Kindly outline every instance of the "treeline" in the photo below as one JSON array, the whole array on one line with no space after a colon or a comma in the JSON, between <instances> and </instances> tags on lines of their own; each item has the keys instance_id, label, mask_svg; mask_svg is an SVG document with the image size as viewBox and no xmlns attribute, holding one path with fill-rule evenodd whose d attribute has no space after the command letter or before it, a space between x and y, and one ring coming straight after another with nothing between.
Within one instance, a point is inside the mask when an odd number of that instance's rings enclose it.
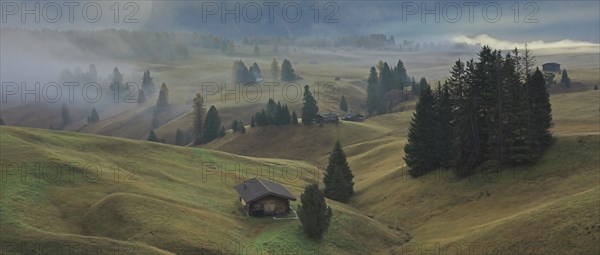
<instances>
[{"instance_id":1,"label":"treeline","mask_svg":"<svg viewBox=\"0 0 600 255\"><path fill-rule=\"evenodd\" d=\"M183 59L188 57L190 53L189 47L200 47L218 49L225 53L235 52L233 40L221 36L206 34L178 32L153 32L136 30L108 29L96 31L74 30L67 30L63 31L46 29L38 30L26 29L2 28L3 36L19 38L29 38L35 41L61 41L65 40L77 47L86 51L94 53L101 56L106 56L117 59L137 59L149 61L163 61Z\"/></svg>"},{"instance_id":2,"label":"treeline","mask_svg":"<svg viewBox=\"0 0 600 255\"><path fill-rule=\"evenodd\" d=\"M276 125L278 126L283 125L294 124L298 124L298 119L295 110L291 115L287 105L288 104L281 105L280 101L276 103L273 99L269 99L265 110L264 108L259 112L256 113L251 119L251 127L260 126Z\"/></svg>"},{"instance_id":3,"label":"treeline","mask_svg":"<svg viewBox=\"0 0 600 255\"><path fill-rule=\"evenodd\" d=\"M439 84L434 92L428 85L421 90L414 115L410 125L404 158L412 176L419 176L438 168L454 169L457 175L463 177L473 174L477 168L485 162L501 165L519 166L535 162L552 142L552 137L549 130L552 125L551 107L543 73L538 69L532 70L530 51L526 50L522 57L517 49L505 55L486 46L480 50L477 61L471 60L467 62L456 61L451 71L451 76L443 85Z\"/></svg>"},{"instance_id":4,"label":"treeline","mask_svg":"<svg viewBox=\"0 0 600 255\"><path fill-rule=\"evenodd\" d=\"M405 87L410 86L412 92L419 91L413 78L409 78L407 71L402 61L399 59L395 67L390 67L387 62L380 61L376 66L371 67L369 76L367 80L368 85L367 92L367 110L369 115L380 114L384 114L390 112L394 106L394 102L407 100L411 96ZM396 98L392 98L388 93L395 90L400 94ZM426 80L422 79L422 83L426 83Z\"/></svg>"},{"instance_id":5,"label":"treeline","mask_svg":"<svg viewBox=\"0 0 600 255\"><path fill-rule=\"evenodd\" d=\"M259 65L255 62L249 69L242 60L235 60L232 69L232 75L235 82L244 85L263 82L262 74ZM276 59L273 59L271 66L271 79L274 81L280 80L283 81L294 81L303 78L295 73L291 63L288 59L284 59L280 67Z\"/></svg>"}]
</instances>

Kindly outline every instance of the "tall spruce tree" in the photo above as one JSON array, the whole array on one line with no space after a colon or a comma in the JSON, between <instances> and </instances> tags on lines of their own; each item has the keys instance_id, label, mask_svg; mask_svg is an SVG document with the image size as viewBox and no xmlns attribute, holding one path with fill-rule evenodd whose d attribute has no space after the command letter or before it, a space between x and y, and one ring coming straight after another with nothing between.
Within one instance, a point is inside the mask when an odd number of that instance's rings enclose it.
<instances>
[{"instance_id":1,"label":"tall spruce tree","mask_svg":"<svg viewBox=\"0 0 600 255\"><path fill-rule=\"evenodd\" d=\"M146 91L149 95L153 95L155 92L155 85L153 79L150 75L150 71L148 70L146 70L143 75L142 82L142 87L141 89Z\"/></svg>"},{"instance_id":2,"label":"tall spruce tree","mask_svg":"<svg viewBox=\"0 0 600 255\"><path fill-rule=\"evenodd\" d=\"M202 143L204 139L203 137L204 131L204 100L201 94L197 93L195 99L194 97L193 102L194 118L193 123L194 145L198 145Z\"/></svg>"},{"instance_id":3,"label":"tall spruce tree","mask_svg":"<svg viewBox=\"0 0 600 255\"><path fill-rule=\"evenodd\" d=\"M302 115L302 123L306 125L311 124L315 122L316 114L318 113L319 107L317 106L317 102L312 95L312 94L308 85L305 85L304 90L303 100Z\"/></svg>"},{"instance_id":4,"label":"tall spruce tree","mask_svg":"<svg viewBox=\"0 0 600 255\"><path fill-rule=\"evenodd\" d=\"M567 88L570 88L571 84L571 79L569 77L566 69L564 69L562 73L561 79L560 81L561 85L562 85Z\"/></svg>"},{"instance_id":5,"label":"tall spruce tree","mask_svg":"<svg viewBox=\"0 0 600 255\"><path fill-rule=\"evenodd\" d=\"M404 148L405 154L404 159L408 167L410 168L409 173L414 177L422 175L434 169L436 165L436 156L431 152L435 150L436 143L435 136L435 126L436 128L434 108L435 99L429 87L426 87L422 90L416 105L415 111L411 120L408 135L408 141Z\"/></svg>"},{"instance_id":6,"label":"tall spruce tree","mask_svg":"<svg viewBox=\"0 0 600 255\"><path fill-rule=\"evenodd\" d=\"M296 113L295 110L294 110L291 116L291 124L296 125L298 124L298 118Z\"/></svg>"},{"instance_id":7,"label":"tall spruce tree","mask_svg":"<svg viewBox=\"0 0 600 255\"><path fill-rule=\"evenodd\" d=\"M369 76L367 81L368 85L367 94L367 110L370 116L376 113L378 108L379 108L380 100L378 92L379 90L379 80L376 69L375 67L371 67Z\"/></svg>"},{"instance_id":8,"label":"tall spruce tree","mask_svg":"<svg viewBox=\"0 0 600 255\"><path fill-rule=\"evenodd\" d=\"M324 192L325 197L334 200L342 202L347 202L354 193L353 185L354 186L353 178L354 177L349 166L344 152L338 139L330 155L328 166L327 166L323 181L325 185Z\"/></svg>"},{"instance_id":9,"label":"tall spruce tree","mask_svg":"<svg viewBox=\"0 0 600 255\"><path fill-rule=\"evenodd\" d=\"M184 141L184 136L183 131L182 131L179 129L176 130L175 141L175 145L182 146L183 146L185 142Z\"/></svg>"},{"instance_id":10,"label":"tall spruce tree","mask_svg":"<svg viewBox=\"0 0 600 255\"><path fill-rule=\"evenodd\" d=\"M252 115L250 124L251 128L252 128L256 126L255 117L254 115L253 117Z\"/></svg>"},{"instance_id":11,"label":"tall spruce tree","mask_svg":"<svg viewBox=\"0 0 600 255\"><path fill-rule=\"evenodd\" d=\"M63 126L65 126L70 123L71 119L70 118L69 109L66 103L63 103L61 107L62 127Z\"/></svg>"},{"instance_id":12,"label":"tall spruce tree","mask_svg":"<svg viewBox=\"0 0 600 255\"><path fill-rule=\"evenodd\" d=\"M88 116L87 121L89 123L94 123L99 121L99 117L98 113L95 108L93 108L90 114L90 116Z\"/></svg>"},{"instance_id":13,"label":"tall spruce tree","mask_svg":"<svg viewBox=\"0 0 600 255\"><path fill-rule=\"evenodd\" d=\"M438 82L438 86L435 92L434 114L435 120L435 144L433 153L436 157L435 163L437 167L449 168L452 158L452 149L454 133L452 125L452 106L449 88L447 84L442 85Z\"/></svg>"},{"instance_id":14,"label":"tall spruce tree","mask_svg":"<svg viewBox=\"0 0 600 255\"><path fill-rule=\"evenodd\" d=\"M302 225L302 229L307 236L314 239L321 239L322 237L329 227L331 218L333 214L331 208L327 205L323 194L316 183L312 183L305 187L304 191L300 196L301 203L298 207L298 216Z\"/></svg>"},{"instance_id":15,"label":"tall spruce tree","mask_svg":"<svg viewBox=\"0 0 600 255\"><path fill-rule=\"evenodd\" d=\"M527 85L528 85L528 95L527 95L529 106L530 119L532 135L532 145L535 152L539 157L543 152L552 142L552 136L549 129L552 127L552 111L548 92L546 87L543 73L538 69L536 69Z\"/></svg>"},{"instance_id":16,"label":"tall spruce tree","mask_svg":"<svg viewBox=\"0 0 600 255\"><path fill-rule=\"evenodd\" d=\"M348 111L348 105L346 99L344 95L343 94L340 100L339 106L341 111L346 112Z\"/></svg>"},{"instance_id":17,"label":"tall spruce tree","mask_svg":"<svg viewBox=\"0 0 600 255\"><path fill-rule=\"evenodd\" d=\"M160 89L159 94L157 101L157 108L159 111L164 109L168 107L169 102L168 101L169 91L167 86L166 83L163 82Z\"/></svg>"},{"instance_id":18,"label":"tall spruce tree","mask_svg":"<svg viewBox=\"0 0 600 255\"><path fill-rule=\"evenodd\" d=\"M271 64L271 76L274 81L278 80L279 79L280 69L279 65L276 59L273 59L272 63Z\"/></svg>"},{"instance_id":19,"label":"tall spruce tree","mask_svg":"<svg viewBox=\"0 0 600 255\"><path fill-rule=\"evenodd\" d=\"M206 115L206 117L204 125L204 143L207 143L219 137L220 137L219 132L222 125L221 126L221 121L220 117L216 108L215 108L213 104L209 109Z\"/></svg>"}]
</instances>

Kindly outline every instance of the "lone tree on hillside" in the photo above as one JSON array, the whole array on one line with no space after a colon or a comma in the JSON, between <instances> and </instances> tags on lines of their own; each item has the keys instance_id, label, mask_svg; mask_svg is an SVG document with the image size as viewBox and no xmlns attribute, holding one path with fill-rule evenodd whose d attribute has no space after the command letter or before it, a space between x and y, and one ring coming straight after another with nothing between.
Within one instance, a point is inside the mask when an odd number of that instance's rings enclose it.
<instances>
[{"instance_id":1,"label":"lone tree on hillside","mask_svg":"<svg viewBox=\"0 0 600 255\"><path fill-rule=\"evenodd\" d=\"M565 87L568 88L570 88L571 84L571 81L569 77L566 69L564 70L563 70L560 83Z\"/></svg>"},{"instance_id":2,"label":"lone tree on hillside","mask_svg":"<svg viewBox=\"0 0 600 255\"><path fill-rule=\"evenodd\" d=\"M272 78L274 81L278 80L280 72L279 64L278 63L276 59L273 59L272 63L271 64L271 74Z\"/></svg>"},{"instance_id":3,"label":"lone tree on hillside","mask_svg":"<svg viewBox=\"0 0 600 255\"><path fill-rule=\"evenodd\" d=\"M158 138L153 130L151 130L147 140L153 142L160 142Z\"/></svg>"},{"instance_id":4,"label":"lone tree on hillside","mask_svg":"<svg viewBox=\"0 0 600 255\"><path fill-rule=\"evenodd\" d=\"M150 71L148 70L146 70L143 75L142 82L142 87L141 89L146 91L149 95L153 95L155 92L155 85L153 79L150 75Z\"/></svg>"},{"instance_id":5,"label":"lone tree on hillside","mask_svg":"<svg viewBox=\"0 0 600 255\"><path fill-rule=\"evenodd\" d=\"M325 185L324 192L325 197L334 200L342 202L347 202L354 193L353 186L354 186L353 177L354 177L348 164L345 154L342 149L339 139L335 145L331 154L330 153L329 161L323 181Z\"/></svg>"},{"instance_id":6,"label":"lone tree on hillside","mask_svg":"<svg viewBox=\"0 0 600 255\"><path fill-rule=\"evenodd\" d=\"M162 110L163 109L168 107L168 99L169 91L167 87L166 83L163 82L160 89L159 94L157 101L157 108Z\"/></svg>"},{"instance_id":7,"label":"lone tree on hillside","mask_svg":"<svg viewBox=\"0 0 600 255\"><path fill-rule=\"evenodd\" d=\"M312 183L305 187L304 191L301 195L301 205L298 206L298 215L300 219L304 233L308 235L311 238L320 239L327 230L329 226L331 218L333 214L331 208L326 203L323 194L316 183Z\"/></svg>"},{"instance_id":8,"label":"lone tree on hillside","mask_svg":"<svg viewBox=\"0 0 600 255\"><path fill-rule=\"evenodd\" d=\"M194 143L194 145L198 145L202 143L203 139L203 134L204 106L204 101L202 95L198 92L193 100L194 120L193 125Z\"/></svg>"},{"instance_id":9,"label":"lone tree on hillside","mask_svg":"<svg viewBox=\"0 0 600 255\"><path fill-rule=\"evenodd\" d=\"M182 131L179 129L177 129L175 137L175 145L182 146L184 145L184 136L183 131Z\"/></svg>"},{"instance_id":10,"label":"lone tree on hillside","mask_svg":"<svg viewBox=\"0 0 600 255\"><path fill-rule=\"evenodd\" d=\"M218 113L217 109L216 109L213 104L209 109L206 115L206 118L204 128L205 129L204 134L204 143L207 143L219 137L220 137L221 120Z\"/></svg>"},{"instance_id":11,"label":"lone tree on hillside","mask_svg":"<svg viewBox=\"0 0 600 255\"><path fill-rule=\"evenodd\" d=\"M120 72L116 66L113 70L113 72L111 78L110 90L117 94L118 95L121 91L125 90L125 87L123 75Z\"/></svg>"},{"instance_id":12,"label":"lone tree on hillside","mask_svg":"<svg viewBox=\"0 0 600 255\"><path fill-rule=\"evenodd\" d=\"M5 123L1 117L0 119L0 126L6 125L5 124Z\"/></svg>"},{"instance_id":13,"label":"lone tree on hillside","mask_svg":"<svg viewBox=\"0 0 600 255\"><path fill-rule=\"evenodd\" d=\"M70 121L69 111L68 107L66 103L63 103L61 107L61 114L63 126L66 126L71 120Z\"/></svg>"},{"instance_id":14,"label":"lone tree on hillside","mask_svg":"<svg viewBox=\"0 0 600 255\"><path fill-rule=\"evenodd\" d=\"M319 107L317 106L317 102L312 95L312 94L308 85L305 85L304 89L304 93L303 100L304 101L302 109L302 123L305 124L310 124L314 123Z\"/></svg>"},{"instance_id":15,"label":"lone tree on hillside","mask_svg":"<svg viewBox=\"0 0 600 255\"><path fill-rule=\"evenodd\" d=\"M342 112L347 112L348 110L348 105L344 95L342 95L339 106L340 108L340 110L344 111Z\"/></svg>"},{"instance_id":16,"label":"lone tree on hillside","mask_svg":"<svg viewBox=\"0 0 600 255\"><path fill-rule=\"evenodd\" d=\"M88 116L87 121L89 123L94 123L99 121L99 116L95 108L93 108L91 112L90 116Z\"/></svg>"}]
</instances>

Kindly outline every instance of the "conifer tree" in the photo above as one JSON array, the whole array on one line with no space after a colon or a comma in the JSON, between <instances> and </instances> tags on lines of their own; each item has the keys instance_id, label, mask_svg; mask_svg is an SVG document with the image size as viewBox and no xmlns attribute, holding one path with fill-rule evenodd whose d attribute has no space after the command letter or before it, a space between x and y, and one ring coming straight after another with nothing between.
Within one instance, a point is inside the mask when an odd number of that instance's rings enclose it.
<instances>
[{"instance_id":1,"label":"conifer tree","mask_svg":"<svg viewBox=\"0 0 600 255\"><path fill-rule=\"evenodd\" d=\"M306 125L314 123L316 116L317 112L318 114L319 107L317 106L317 102L312 95L312 94L308 85L305 85L304 90L303 102L302 113L302 123Z\"/></svg>"},{"instance_id":2,"label":"conifer tree","mask_svg":"<svg viewBox=\"0 0 600 255\"><path fill-rule=\"evenodd\" d=\"M571 81L569 77L566 69L564 70L563 70L560 83L565 87L568 88L570 88L571 84Z\"/></svg>"},{"instance_id":3,"label":"conifer tree","mask_svg":"<svg viewBox=\"0 0 600 255\"><path fill-rule=\"evenodd\" d=\"M280 76L282 81L292 81L296 80L300 78L295 72L294 69L293 69L290 61L286 59L284 59L283 63L282 61L281 72L281 76Z\"/></svg>"},{"instance_id":4,"label":"conifer tree","mask_svg":"<svg viewBox=\"0 0 600 255\"><path fill-rule=\"evenodd\" d=\"M141 89L146 91L149 95L153 95L155 92L155 85L153 79L150 75L150 71L148 70L146 70L143 75L142 82L142 87Z\"/></svg>"},{"instance_id":5,"label":"conifer tree","mask_svg":"<svg viewBox=\"0 0 600 255\"><path fill-rule=\"evenodd\" d=\"M245 134L246 132L245 126L243 122L242 121L238 121L238 125L237 129L241 134Z\"/></svg>"},{"instance_id":6,"label":"conifer tree","mask_svg":"<svg viewBox=\"0 0 600 255\"><path fill-rule=\"evenodd\" d=\"M251 118L251 123L250 124L251 128L255 127L256 125L255 118L253 115Z\"/></svg>"},{"instance_id":7,"label":"conifer tree","mask_svg":"<svg viewBox=\"0 0 600 255\"><path fill-rule=\"evenodd\" d=\"M439 82L434 97L435 101L434 105L435 129L435 140L434 151L436 167L449 168L452 158L452 149L454 133L452 126L452 106L448 84L441 85Z\"/></svg>"},{"instance_id":8,"label":"conifer tree","mask_svg":"<svg viewBox=\"0 0 600 255\"><path fill-rule=\"evenodd\" d=\"M88 116L87 122L90 123L94 123L99 121L99 116L95 108L93 108L91 112L90 116Z\"/></svg>"},{"instance_id":9,"label":"conifer tree","mask_svg":"<svg viewBox=\"0 0 600 255\"><path fill-rule=\"evenodd\" d=\"M146 100L144 92L144 90L140 90L138 94L138 98L137 103L139 104L143 104Z\"/></svg>"},{"instance_id":10,"label":"conifer tree","mask_svg":"<svg viewBox=\"0 0 600 255\"><path fill-rule=\"evenodd\" d=\"M164 109L167 108L169 103L168 100L169 91L167 87L166 83L163 82L160 89L159 94L157 101L157 108L159 111Z\"/></svg>"},{"instance_id":11,"label":"conifer tree","mask_svg":"<svg viewBox=\"0 0 600 255\"><path fill-rule=\"evenodd\" d=\"M6 125L5 124L5 123L3 119L1 117L0 120L0 126Z\"/></svg>"},{"instance_id":12,"label":"conifer tree","mask_svg":"<svg viewBox=\"0 0 600 255\"><path fill-rule=\"evenodd\" d=\"M344 95L342 95L339 106L341 111L346 112L348 111L348 105Z\"/></svg>"},{"instance_id":13,"label":"conifer tree","mask_svg":"<svg viewBox=\"0 0 600 255\"><path fill-rule=\"evenodd\" d=\"M370 72L368 79L367 100L367 108L369 115L371 115L375 114L377 110L380 103L380 99L378 95L378 87L379 81L376 69L375 67L371 67Z\"/></svg>"},{"instance_id":14,"label":"conifer tree","mask_svg":"<svg viewBox=\"0 0 600 255\"><path fill-rule=\"evenodd\" d=\"M238 130L238 120L234 120L231 124L231 128L233 132L237 132Z\"/></svg>"},{"instance_id":15,"label":"conifer tree","mask_svg":"<svg viewBox=\"0 0 600 255\"><path fill-rule=\"evenodd\" d=\"M543 74L538 68L532 75L528 85L528 99L532 137L533 150L540 156L544 150L552 143L552 136L549 129L552 127L552 111L548 91L547 91Z\"/></svg>"},{"instance_id":16,"label":"conifer tree","mask_svg":"<svg viewBox=\"0 0 600 255\"><path fill-rule=\"evenodd\" d=\"M324 192L325 197L334 200L342 202L347 202L354 193L353 186L354 186L353 177L354 177L349 166L344 152L338 139L335 145L331 154L330 153L329 162L324 177L323 181L325 185Z\"/></svg>"},{"instance_id":17,"label":"conifer tree","mask_svg":"<svg viewBox=\"0 0 600 255\"><path fill-rule=\"evenodd\" d=\"M415 111L411 120L408 135L408 141L404 148L405 154L404 159L408 167L410 167L409 173L413 176L420 176L434 169L436 164L435 153L431 153L435 148L436 143L435 138L435 129L436 125L435 120L434 106L435 100L429 87L426 87L422 90L416 105Z\"/></svg>"},{"instance_id":18,"label":"conifer tree","mask_svg":"<svg viewBox=\"0 0 600 255\"><path fill-rule=\"evenodd\" d=\"M327 230L329 228L330 220L333 214L331 208L327 205L323 194L316 183L312 183L305 187L304 191L300 196L301 203L298 207L298 216L302 225L302 229L307 236L314 239L321 239L323 235Z\"/></svg>"},{"instance_id":19,"label":"conifer tree","mask_svg":"<svg viewBox=\"0 0 600 255\"><path fill-rule=\"evenodd\" d=\"M388 92L393 88L394 84L393 78L389 65L385 61L382 68L382 69L380 73L380 86L382 90L382 94L384 94Z\"/></svg>"},{"instance_id":20,"label":"conifer tree","mask_svg":"<svg viewBox=\"0 0 600 255\"><path fill-rule=\"evenodd\" d=\"M177 129L175 137L175 145L182 146L184 145L184 138L183 131L182 131L179 129Z\"/></svg>"},{"instance_id":21,"label":"conifer tree","mask_svg":"<svg viewBox=\"0 0 600 255\"><path fill-rule=\"evenodd\" d=\"M151 130L149 135L147 141L156 142L160 142L160 141L153 130Z\"/></svg>"},{"instance_id":22,"label":"conifer tree","mask_svg":"<svg viewBox=\"0 0 600 255\"><path fill-rule=\"evenodd\" d=\"M61 107L61 113L62 121L62 125L65 126L70 123L71 119L70 118L69 111L68 107L66 103L63 103Z\"/></svg>"},{"instance_id":23,"label":"conifer tree","mask_svg":"<svg viewBox=\"0 0 600 255\"><path fill-rule=\"evenodd\" d=\"M296 113L295 110L294 110L291 116L291 124L296 125L298 124L298 118Z\"/></svg>"},{"instance_id":24,"label":"conifer tree","mask_svg":"<svg viewBox=\"0 0 600 255\"><path fill-rule=\"evenodd\" d=\"M221 126L221 120L218 113L217 109L216 109L213 104L209 109L206 115L206 119L204 125L204 143L207 143L221 136L219 134Z\"/></svg>"},{"instance_id":25,"label":"conifer tree","mask_svg":"<svg viewBox=\"0 0 600 255\"><path fill-rule=\"evenodd\" d=\"M119 95L119 93L125 89L124 79L122 74L120 72L116 66L113 70L113 72L111 78L110 90Z\"/></svg>"},{"instance_id":26,"label":"conifer tree","mask_svg":"<svg viewBox=\"0 0 600 255\"><path fill-rule=\"evenodd\" d=\"M272 63L271 64L271 76L274 81L278 80L279 78L280 70L279 65L276 59L273 59Z\"/></svg>"},{"instance_id":27,"label":"conifer tree","mask_svg":"<svg viewBox=\"0 0 600 255\"><path fill-rule=\"evenodd\" d=\"M204 139L203 137L204 131L204 124L204 101L202 95L198 92L193 100L194 119L193 126L194 141L194 145L198 145L202 143Z\"/></svg>"}]
</instances>

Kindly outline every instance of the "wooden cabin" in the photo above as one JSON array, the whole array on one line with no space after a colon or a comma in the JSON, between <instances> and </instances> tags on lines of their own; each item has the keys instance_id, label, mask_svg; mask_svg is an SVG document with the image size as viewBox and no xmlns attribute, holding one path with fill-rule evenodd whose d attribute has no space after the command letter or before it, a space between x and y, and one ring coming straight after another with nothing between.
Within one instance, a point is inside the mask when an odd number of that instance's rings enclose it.
<instances>
[{"instance_id":1,"label":"wooden cabin","mask_svg":"<svg viewBox=\"0 0 600 255\"><path fill-rule=\"evenodd\" d=\"M546 63L542 65L542 67L544 72L560 72L561 70L560 64L558 63Z\"/></svg>"},{"instance_id":2,"label":"wooden cabin","mask_svg":"<svg viewBox=\"0 0 600 255\"><path fill-rule=\"evenodd\" d=\"M250 216L284 215L290 211L290 201L296 201L296 198L286 189L280 184L258 178L253 178L237 185L233 187L238 193L240 202L244 211Z\"/></svg>"},{"instance_id":3,"label":"wooden cabin","mask_svg":"<svg viewBox=\"0 0 600 255\"><path fill-rule=\"evenodd\" d=\"M326 123L335 123L335 124L339 123L339 116L337 113L333 112L329 112L327 113L320 113L316 115L316 122L319 123L323 124Z\"/></svg>"}]
</instances>

